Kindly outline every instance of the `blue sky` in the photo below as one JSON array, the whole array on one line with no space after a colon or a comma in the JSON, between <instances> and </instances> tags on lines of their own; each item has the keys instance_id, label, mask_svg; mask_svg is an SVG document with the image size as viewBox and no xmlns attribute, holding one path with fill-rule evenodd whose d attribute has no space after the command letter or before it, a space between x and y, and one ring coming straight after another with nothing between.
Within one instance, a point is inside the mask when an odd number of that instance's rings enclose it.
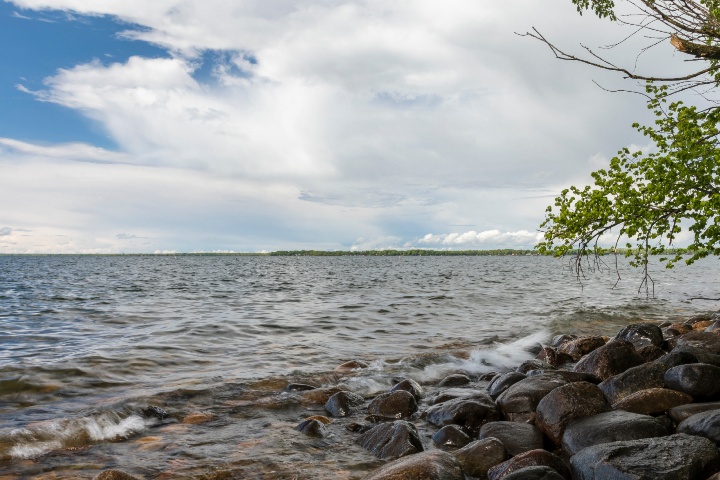
<instances>
[{"instance_id":1,"label":"blue sky","mask_svg":"<svg viewBox=\"0 0 720 480\"><path fill-rule=\"evenodd\" d=\"M566 185L583 183L621 147L645 145L629 124L647 119L641 97L609 94L592 84L593 79L608 87L625 85L615 76L556 60L538 43L514 34L535 26L559 43L579 50L579 42L602 46L624 36L612 26L589 15L579 17L569 1L438 2L423 0L394 2L322 0L224 2L220 0L111 0L100 2L73 0L0 0L0 203L0 253L98 253L176 251L254 251L309 248L341 250L376 248L528 248L535 244L546 204ZM637 68L667 64L668 50L641 62ZM620 51L618 61L636 61L630 53Z\"/></svg>"}]
</instances>

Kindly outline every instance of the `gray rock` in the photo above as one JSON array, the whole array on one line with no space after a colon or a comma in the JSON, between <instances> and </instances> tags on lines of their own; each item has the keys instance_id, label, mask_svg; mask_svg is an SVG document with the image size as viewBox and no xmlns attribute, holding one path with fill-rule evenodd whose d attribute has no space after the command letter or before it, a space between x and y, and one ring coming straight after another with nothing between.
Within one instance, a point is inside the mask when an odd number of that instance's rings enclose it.
<instances>
[{"instance_id":1,"label":"gray rock","mask_svg":"<svg viewBox=\"0 0 720 480\"><path fill-rule=\"evenodd\" d=\"M720 410L720 402L709 402L705 403L695 403L678 406L669 410L668 415L677 425L687 418L698 413L713 410Z\"/></svg>"},{"instance_id":2,"label":"gray rock","mask_svg":"<svg viewBox=\"0 0 720 480\"><path fill-rule=\"evenodd\" d=\"M453 374L447 376L440 381L438 385L440 387L453 387L466 385L470 383L471 379L467 375L461 374Z\"/></svg>"},{"instance_id":3,"label":"gray rock","mask_svg":"<svg viewBox=\"0 0 720 480\"><path fill-rule=\"evenodd\" d=\"M700 363L695 363L676 366L670 369L666 372L664 377L665 385L669 388L686 393L694 397L708 398L716 396L720 391L720 367L708 364Z\"/></svg>"},{"instance_id":4,"label":"gray rock","mask_svg":"<svg viewBox=\"0 0 720 480\"><path fill-rule=\"evenodd\" d=\"M557 348L557 352L566 354L572 357L573 361L577 361L585 355L606 344L605 338L598 336L584 336L561 343Z\"/></svg>"},{"instance_id":5,"label":"gray rock","mask_svg":"<svg viewBox=\"0 0 720 480\"><path fill-rule=\"evenodd\" d=\"M394 459L417 453L423 451L423 446L416 428L414 425L406 421L399 420L391 423L382 423L377 425L360 436L357 441L364 448L370 451L376 456L382 459Z\"/></svg>"},{"instance_id":6,"label":"gray rock","mask_svg":"<svg viewBox=\"0 0 720 480\"><path fill-rule=\"evenodd\" d=\"M488 392L493 399L497 398L504 392L513 385L526 378L527 376L522 373L513 371L501 375L493 380L488 386Z\"/></svg>"},{"instance_id":7,"label":"gray rock","mask_svg":"<svg viewBox=\"0 0 720 480\"><path fill-rule=\"evenodd\" d=\"M492 468L488 472L488 480L499 480L505 478L512 473L528 467L541 466L549 467L559 473L565 480L571 480L571 471L563 459L545 450L540 449L534 450L520 454Z\"/></svg>"},{"instance_id":8,"label":"gray rock","mask_svg":"<svg viewBox=\"0 0 720 480\"><path fill-rule=\"evenodd\" d=\"M483 480L487 478L487 473L489 469L507 460L508 454L503 444L497 438L487 438L487 439L475 441L454 452L454 454L466 474Z\"/></svg>"},{"instance_id":9,"label":"gray rock","mask_svg":"<svg viewBox=\"0 0 720 480\"><path fill-rule=\"evenodd\" d=\"M555 367L548 363L540 360L534 359L536 360L530 360L523 362L520 366L516 368L515 372L526 374L532 370L555 370Z\"/></svg>"},{"instance_id":10,"label":"gray rock","mask_svg":"<svg viewBox=\"0 0 720 480\"><path fill-rule=\"evenodd\" d=\"M480 440L488 438L496 438L501 441L510 455L513 456L529 451L543 448L543 435L541 431L533 425L522 423L503 421L499 421L485 424L481 427L479 435Z\"/></svg>"},{"instance_id":11,"label":"gray rock","mask_svg":"<svg viewBox=\"0 0 720 480\"><path fill-rule=\"evenodd\" d=\"M679 433L685 433L691 435L695 435L704 437L720 445L720 410L710 410L692 415L681 422L677 427L676 431Z\"/></svg>"},{"instance_id":12,"label":"gray rock","mask_svg":"<svg viewBox=\"0 0 720 480\"><path fill-rule=\"evenodd\" d=\"M448 425L443 427L431 437L434 444L442 448L459 448L463 447L471 442L471 438L458 427L455 425Z\"/></svg>"},{"instance_id":13,"label":"gray rock","mask_svg":"<svg viewBox=\"0 0 720 480\"><path fill-rule=\"evenodd\" d=\"M625 397L641 390L652 388L663 388L665 385L664 376L667 369L664 364L656 363L646 363L629 369L622 373L613 376L602 382L598 385L610 403L613 404L621 400Z\"/></svg>"},{"instance_id":14,"label":"gray rock","mask_svg":"<svg viewBox=\"0 0 720 480\"><path fill-rule=\"evenodd\" d=\"M656 364L660 364L664 366L666 370L679 365L693 363L697 363L698 359L692 353L684 351L676 351L666 354L652 362Z\"/></svg>"},{"instance_id":15,"label":"gray rock","mask_svg":"<svg viewBox=\"0 0 720 480\"><path fill-rule=\"evenodd\" d=\"M410 392L403 390L399 390L391 392L383 393L374 398L368 406L368 414L376 416L385 419L397 419L409 417L418 410L417 403L414 396Z\"/></svg>"},{"instance_id":16,"label":"gray rock","mask_svg":"<svg viewBox=\"0 0 720 480\"><path fill-rule=\"evenodd\" d=\"M499 408L508 420L515 421L525 421L530 423L534 422L536 408L541 399L551 391L559 386L566 385L567 381L552 374L545 374L536 376L529 377L513 385L497 398L497 404Z\"/></svg>"},{"instance_id":17,"label":"gray rock","mask_svg":"<svg viewBox=\"0 0 720 480\"><path fill-rule=\"evenodd\" d=\"M720 457L716 446L708 440L697 436L679 434L666 437L614 442L590 447L583 450L572 457L570 461L574 479L579 480L703 480L709 475Z\"/></svg>"},{"instance_id":18,"label":"gray rock","mask_svg":"<svg viewBox=\"0 0 720 480\"><path fill-rule=\"evenodd\" d=\"M423 389L417 382L411 379L404 379L392 387L391 392L401 390L407 391L413 395L417 402L424 397Z\"/></svg>"},{"instance_id":19,"label":"gray rock","mask_svg":"<svg viewBox=\"0 0 720 480\"><path fill-rule=\"evenodd\" d=\"M647 346L652 346L660 347L663 342L663 335L659 326L651 323L642 323L638 324L632 324L625 327L617 334L615 338L625 340L630 342L634 345L636 349Z\"/></svg>"},{"instance_id":20,"label":"gray rock","mask_svg":"<svg viewBox=\"0 0 720 480\"><path fill-rule=\"evenodd\" d=\"M471 398L476 397L487 398L488 394L482 390L458 388L452 388L448 389L445 389L429 399L428 404L433 405L439 404L451 400L459 398Z\"/></svg>"},{"instance_id":21,"label":"gray rock","mask_svg":"<svg viewBox=\"0 0 720 480\"><path fill-rule=\"evenodd\" d=\"M459 398L451 400L429 407L425 413L426 420L431 424L442 427L448 425L458 425L467 433L472 437L477 436L479 430L482 425L490 421L495 421L500 419L500 414L491 398L486 394L483 396L476 396L468 398Z\"/></svg>"},{"instance_id":22,"label":"gray rock","mask_svg":"<svg viewBox=\"0 0 720 480\"><path fill-rule=\"evenodd\" d=\"M635 366L642 364L643 360L637 353L632 343L618 339L610 342L596 349L581 359L574 367L574 371L579 372L589 373L604 380L621 373Z\"/></svg>"},{"instance_id":23,"label":"gray rock","mask_svg":"<svg viewBox=\"0 0 720 480\"><path fill-rule=\"evenodd\" d=\"M364 480L464 480L464 475L461 467L453 455L439 450L433 450L401 458L391 462L370 473Z\"/></svg>"},{"instance_id":24,"label":"gray rock","mask_svg":"<svg viewBox=\"0 0 720 480\"><path fill-rule=\"evenodd\" d=\"M295 431L296 430L306 435L314 437L323 437L323 433L324 427L323 423L315 419L306 419L295 427Z\"/></svg>"},{"instance_id":25,"label":"gray rock","mask_svg":"<svg viewBox=\"0 0 720 480\"><path fill-rule=\"evenodd\" d=\"M351 392L345 391L340 391L331 396L324 405L324 407L333 417L345 417L356 411L364 402L364 398L361 396Z\"/></svg>"},{"instance_id":26,"label":"gray rock","mask_svg":"<svg viewBox=\"0 0 720 480\"><path fill-rule=\"evenodd\" d=\"M699 347L708 350L711 354L720 355L720 336L712 332L694 331L680 336L675 343L675 349L681 347Z\"/></svg>"}]
</instances>

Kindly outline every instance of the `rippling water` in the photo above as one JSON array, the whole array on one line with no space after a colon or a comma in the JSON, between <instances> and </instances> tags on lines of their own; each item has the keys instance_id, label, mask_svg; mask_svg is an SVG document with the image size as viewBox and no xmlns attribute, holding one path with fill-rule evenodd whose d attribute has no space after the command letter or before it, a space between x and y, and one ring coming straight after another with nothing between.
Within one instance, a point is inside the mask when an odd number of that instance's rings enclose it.
<instances>
[{"instance_id":1,"label":"rippling water","mask_svg":"<svg viewBox=\"0 0 720 480\"><path fill-rule=\"evenodd\" d=\"M458 368L478 373L505 369L529 356L525 349L555 333L612 333L629 322L677 319L718 308L718 302L691 298L718 298L720 293L717 259L708 259L693 266L652 272L656 281L654 299L638 293L639 274L621 266L622 281L613 289L617 276L612 270L593 274L581 285L559 260L542 257L294 257L192 256L0 256L0 475L21 478L90 478L103 468L118 467L144 478L357 478L379 463L339 430L326 439L310 442L292 429L309 412L322 413L322 406L308 396L279 393L288 382L304 381L327 387L342 385L367 396L387 388L395 378L409 377L426 383ZM333 372L333 367L353 358L370 362L370 368L344 376ZM180 423L189 414L209 422ZM153 411L151 407L166 410L167 419Z\"/></svg>"}]
</instances>

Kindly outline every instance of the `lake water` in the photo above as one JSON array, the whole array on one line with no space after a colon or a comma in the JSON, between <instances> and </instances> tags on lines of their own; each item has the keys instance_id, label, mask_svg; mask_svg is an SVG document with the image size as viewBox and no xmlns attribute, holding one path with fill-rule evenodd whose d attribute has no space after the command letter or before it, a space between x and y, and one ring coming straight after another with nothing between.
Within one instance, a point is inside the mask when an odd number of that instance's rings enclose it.
<instances>
[{"instance_id":1,"label":"lake water","mask_svg":"<svg viewBox=\"0 0 720 480\"><path fill-rule=\"evenodd\" d=\"M290 382L310 383L322 387L339 386L367 396L386 390L401 377L429 384L458 369L476 374L507 369L530 357L527 349L557 333L614 334L621 326L638 321L683 320L697 313L717 310L720 302L700 299L720 297L720 278L717 258L669 270L654 268L655 297L638 294L640 273L621 264L621 283L611 268L590 275L581 284L561 260L543 257L262 257L228 256L0 256L0 479L91 478L104 468L118 468L143 478L359 478L382 463L354 444L355 435L331 423L325 438L310 440L292 428L310 414L326 414L307 396L280 392ZM370 367L351 373L332 372L336 366L348 360L364 360Z\"/></svg>"}]
</instances>

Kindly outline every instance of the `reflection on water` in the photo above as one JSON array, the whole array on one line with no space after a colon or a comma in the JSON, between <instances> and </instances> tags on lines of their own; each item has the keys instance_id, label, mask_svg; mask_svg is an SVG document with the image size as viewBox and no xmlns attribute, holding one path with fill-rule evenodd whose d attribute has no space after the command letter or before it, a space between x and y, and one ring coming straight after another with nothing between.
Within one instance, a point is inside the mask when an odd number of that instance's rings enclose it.
<instances>
[{"instance_id":1,"label":"reflection on water","mask_svg":"<svg viewBox=\"0 0 720 480\"><path fill-rule=\"evenodd\" d=\"M458 369L475 375L507 369L530 357L528 349L557 332L613 333L629 322L671 320L718 308L718 302L688 300L693 297L718 298L720 290L715 258L693 266L655 272L655 299L636 294L640 275L623 267L623 281L613 290L614 272L590 276L582 287L557 260L541 257L311 257L0 256L0 476L31 478L52 470L54 478L90 478L103 468L118 467L145 478L359 478L380 462L354 444L355 435L344 428L347 422L333 421L323 439L310 439L292 430L307 415L323 414L324 391L281 393L287 383L308 383L325 388L341 387L368 396L389 388L397 379L409 377L427 385ZM332 368L352 358L369 362L368 368L341 376Z\"/></svg>"}]
</instances>

